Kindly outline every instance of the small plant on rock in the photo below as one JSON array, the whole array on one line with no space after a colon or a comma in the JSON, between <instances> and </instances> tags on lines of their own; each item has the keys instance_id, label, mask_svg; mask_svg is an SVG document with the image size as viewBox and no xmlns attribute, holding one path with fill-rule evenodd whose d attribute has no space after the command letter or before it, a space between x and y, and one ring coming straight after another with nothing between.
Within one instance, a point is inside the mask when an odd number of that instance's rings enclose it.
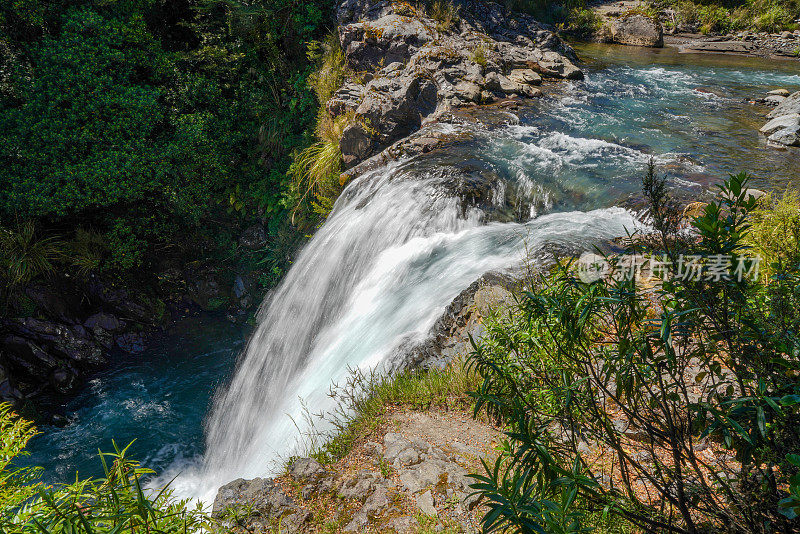
<instances>
[{"instance_id":1,"label":"small plant on rock","mask_svg":"<svg viewBox=\"0 0 800 534\"><path fill-rule=\"evenodd\" d=\"M454 4L452 0L433 0L430 7L430 15L437 23L437 30L441 32L446 32L451 30L458 24L460 7Z\"/></svg>"}]
</instances>

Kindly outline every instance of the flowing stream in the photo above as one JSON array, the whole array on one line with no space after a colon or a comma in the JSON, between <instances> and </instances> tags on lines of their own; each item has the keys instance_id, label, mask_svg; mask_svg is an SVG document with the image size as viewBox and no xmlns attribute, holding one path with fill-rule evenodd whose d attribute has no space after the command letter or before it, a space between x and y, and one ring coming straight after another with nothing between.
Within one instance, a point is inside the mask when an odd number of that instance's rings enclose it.
<instances>
[{"instance_id":1,"label":"flowing stream","mask_svg":"<svg viewBox=\"0 0 800 534\"><path fill-rule=\"evenodd\" d=\"M151 384L144 376L141 389L127 386L130 377L142 372L132 363L97 376L91 389L69 407L77 414L65 429L48 429L34 441L32 462L58 469L54 478L65 478L78 467L85 474L96 472L83 449L87 440L107 448L111 436L123 443L138 435L143 439L135 445L149 466L162 470L180 494L212 500L218 486L238 477L267 476L280 460L297 451L305 429L304 406L316 413L330 408L329 385L345 380L349 368L379 369L402 365L402 345L422 339L453 298L485 272L517 267L526 253L534 262L554 247L576 252L633 230L638 224L635 213L621 206L636 206L639 176L651 157L685 195L697 196L728 173L746 169L756 176L755 186L777 189L799 181L800 151L766 149L757 131L766 110L745 101L776 87L800 90L800 64L705 56L677 56L674 51L648 51L593 45L580 49L589 62L586 81L555 84L544 98L508 111L498 109L435 127L456 140L443 150L373 170L350 183L322 228L304 248L288 274L259 310L258 325L233 369L243 333L198 329L206 347L164 343L149 352L153 361L200 361L189 366L164 364ZM205 417L204 444L200 422Z\"/></svg>"}]
</instances>

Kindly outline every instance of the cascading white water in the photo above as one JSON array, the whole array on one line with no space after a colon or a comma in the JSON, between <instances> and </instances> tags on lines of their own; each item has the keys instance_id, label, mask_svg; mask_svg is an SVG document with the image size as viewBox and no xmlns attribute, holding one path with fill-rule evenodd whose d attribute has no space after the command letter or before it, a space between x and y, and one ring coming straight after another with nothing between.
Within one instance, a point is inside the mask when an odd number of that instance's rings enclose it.
<instances>
[{"instance_id":1,"label":"cascading white water","mask_svg":"<svg viewBox=\"0 0 800 534\"><path fill-rule=\"evenodd\" d=\"M522 259L522 250L535 251L550 242L580 247L622 234L636 225L633 215L620 208L546 215L525 223L484 223L483 214L477 207L464 210L460 199L444 194L440 175L421 176L397 163L361 176L342 193L326 223L308 244L274 294L261 307L257 328L228 388L218 396L207 426L207 450L202 465L183 475L174 483L179 493L195 495L209 504L218 486L234 479L269 475L277 460L292 454L304 425L302 414L303 401L314 413L332 408L327 394L331 382L344 380L349 368L374 369L384 363L401 342L423 338L454 297L485 272L514 266Z\"/></svg>"}]
</instances>

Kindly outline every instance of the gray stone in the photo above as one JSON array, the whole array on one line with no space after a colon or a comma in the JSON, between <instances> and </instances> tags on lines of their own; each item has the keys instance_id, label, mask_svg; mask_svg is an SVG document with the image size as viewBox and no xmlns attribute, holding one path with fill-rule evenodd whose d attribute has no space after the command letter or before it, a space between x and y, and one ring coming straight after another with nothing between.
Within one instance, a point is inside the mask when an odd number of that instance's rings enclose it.
<instances>
[{"instance_id":1,"label":"gray stone","mask_svg":"<svg viewBox=\"0 0 800 534\"><path fill-rule=\"evenodd\" d=\"M320 463L313 459L309 458L299 458L292 462L288 470L289 474L294 478L298 480L303 480L325 474L325 470Z\"/></svg>"},{"instance_id":2,"label":"gray stone","mask_svg":"<svg viewBox=\"0 0 800 534\"><path fill-rule=\"evenodd\" d=\"M418 508L425 514L432 517L438 517L438 513L436 509L432 493L429 489L428 491L416 497L416 503Z\"/></svg>"},{"instance_id":3,"label":"gray stone","mask_svg":"<svg viewBox=\"0 0 800 534\"><path fill-rule=\"evenodd\" d=\"M527 68L528 69L512 69L508 75L510 80L519 84L538 85L542 83L542 79L541 76L531 69Z\"/></svg>"},{"instance_id":4,"label":"gray stone","mask_svg":"<svg viewBox=\"0 0 800 534\"><path fill-rule=\"evenodd\" d=\"M648 47L663 47L663 29L660 23L642 15L633 15L613 21L610 26L612 40L617 43L628 45Z\"/></svg>"},{"instance_id":5,"label":"gray stone","mask_svg":"<svg viewBox=\"0 0 800 534\"><path fill-rule=\"evenodd\" d=\"M775 144L789 146L800 146L800 125L793 126L784 128L775 132L768 137L768 141Z\"/></svg>"},{"instance_id":6,"label":"gray stone","mask_svg":"<svg viewBox=\"0 0 800 534\"><path fill-rule=\"evenodd\" d=\"M771 112L767 114L767 118L773 119L772 118L795 113L800 113L800 91L797 91L789 96L775 108Z\"/></svg>"},{"instance_id":7,"label":"gray stone","mask_svg":"<svg viewBox=\"0 0 800 534\"><path fill-rule=\"evenodd\" d=\"M776 106L780 104L787 98L785 96L777 95L769 95L762 100L766 105Z\"/></svg>"},{"instance_id":8,"label":"gray stone","mask_svg":"<svg viewBox=\"0 0 800 534\"><path fill-rule=\"evenodd\" d=\"M760 132L769 135L777 131L785 128L789 128L798 124L800 124L800 114L796 113L791 113L793 114L782 115L771 120L761 127Z\"/></svg>"}]
</instances>

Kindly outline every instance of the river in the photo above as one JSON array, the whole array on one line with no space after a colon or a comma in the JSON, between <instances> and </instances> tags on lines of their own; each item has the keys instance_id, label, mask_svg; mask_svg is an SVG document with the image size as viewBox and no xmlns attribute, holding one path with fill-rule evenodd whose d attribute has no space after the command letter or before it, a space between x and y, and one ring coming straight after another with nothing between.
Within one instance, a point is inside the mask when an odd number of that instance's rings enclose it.
<instances>
[{"instance_id":1,"label":"river","mask_svg":"<svg viewBox=\"0 0 800 534\"><path fill-rule=\"evenodd\" d=\"M799 185L800 151L768 149L758 131L767 108L747 102L774 88L800 89L800 63L723 56L682 55L671 49L649 50L601 45L582 45L577 50L586 63L586 80L548 86L545 97L510 110L497 110L491 120L457 122L438 127L458 140L442 151L372 171L352 181L327 221L301 253L283 282L259 313L259 325L245 347L246 331L215 318L193 319L139 356L124 359L91 380L87 389L66 407L73 414L66 428L43 427L31 447L30 463L45 466L48 481L68 481L77 469L85 476L99 473L95 450L137 439L132 451L145 465L176 479L178 493L212 499L216 487L234 478L264 475L296 449L305 401L314 411L329 408L328 385L345 378L348 366L366 368L395 363L398 346L421 339L450 300L484 272L517 265L525 249L536 258L552 245L579 250L632 229L638 224L633 213L621 207L635 204L640 176L651 157L682 193L696 198L729 173L745 170L754 175L753 186L772 190Z\"/></svg>"}]
</instances>

